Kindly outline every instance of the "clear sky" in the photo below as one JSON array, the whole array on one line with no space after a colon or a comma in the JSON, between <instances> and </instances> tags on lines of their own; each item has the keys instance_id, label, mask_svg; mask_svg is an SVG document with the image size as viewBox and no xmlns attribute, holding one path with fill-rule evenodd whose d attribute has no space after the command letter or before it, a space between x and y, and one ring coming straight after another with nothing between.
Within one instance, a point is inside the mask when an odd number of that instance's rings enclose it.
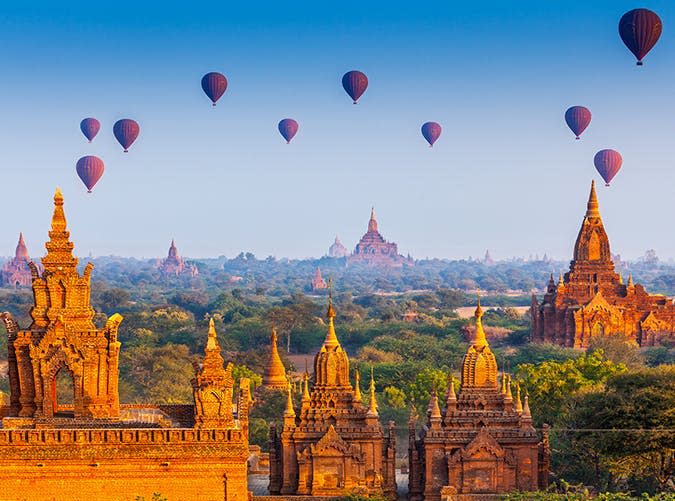
<instances>
[{"instance_id":1,"label":"clear sky","mask_svg":"<svg viewBox=\"0 0 675 501\"><path fill-rule=\"evenodd\" d=\"M614 251L630 259L653 247L661 257L675 255L673 215L675 208L675 3L666 1L573 1L569 0L378 2L180 2L20 0L2 5L0 32L2 66L0 138L4 212L0 254L12 253L19 231L23 229L31 255L43 255L55 185L62 186L72 235L79 255L164 256L173 237L183 255L201 257L252 251L258 256L323 256L337 232L350 249L365 230L370 209L374 205L383 235L417 258L478 256L488 247L495 258L547 252L556 258L570 258L592 178L599 180L592 163L594 152L605 147L620 150L625 164L610 188L598 190L601 209ZM617 35L620 15L634 7L649 7L661 15L665 32L640 69ZM93 195L87 195L75 172L75 160L85 154L99 155L107 168ZM578 104L589 106L594 119L581 141L574 141L562 118L566 107ZM341 90L340 76L351 68L366 72L371 83L356 107ZM110 134L115 119L136 118L142 134L126 155ZM202 74L218 70L228 77L229 89L214 109L199 87ZM78 122L87 115L99 118L103 130L90 146L81 135ZM278 135L276 124L283 117L295 117L301 130L289 146ZM442 123L443 135L431 150L418 131L428 119Z\"/></svg>"}]
</instances>

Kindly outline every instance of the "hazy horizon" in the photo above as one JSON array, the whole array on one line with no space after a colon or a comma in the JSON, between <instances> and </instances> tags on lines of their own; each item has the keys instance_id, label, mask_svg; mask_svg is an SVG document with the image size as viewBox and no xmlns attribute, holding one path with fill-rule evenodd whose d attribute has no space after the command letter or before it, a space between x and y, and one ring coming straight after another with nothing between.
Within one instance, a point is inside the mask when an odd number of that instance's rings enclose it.
<instances>
[{"instance_id":1,"label":"hazy horizon","mask_svg":"<svg viewBox=\"0 0 675 501\"><path fill-rule=\"evenodd\" d=\"M460 5L377 2L363 10L303 2L292 5L262 2L249 5L174 5L164 2L70 2L70 8L40 0L6 5L0 23L0 39L6 48L1 89L5 97L2 158L6 220L0 239L0 254L12 254L20 230L24 232L30 255L43 256L55 186L63 188L68 224L79 255L164 256L173 237L182 255L193 257L236 256L240 251L294 258L324 255L337 233L350 252L366 228L370 207L374 205L383 236L417 259L481 257L488 248L495 259L542 254L569 261L585 208L591 178L599 180L591 159L597 149L617 148L625 163L609 189L598 185L600 208L614 253L633 260L652 247L663 260L674 254L675 235L669 227L675 181L671 158L675 125L669 105L673 97L675 4L648 0L643 6L657 11L665 24L662 37L640 68L618 38L617 23L622 14L636 5L626 1L505 3L493 1ZM85 153L101 156L107 171L89 196L75 173L75 161ZM111 137L112 123L123 116L139 120L141 135L126 155ZM578 104L590 107L594 121L577 142L562 120L566 107ZM365 71L371 85L354 107L339 85L343 72L353 69ZM228 90L214 109L199 88L202 74L221 70L229 80ZM276 130L278 120L293 116L301 126L293 142L287 146ZM78 127L85 116L97 116L103 127L92 144L87 144ZM431 150L418 131L427 120L440 122L444 133Z\"/></svg>"}]
</instances>

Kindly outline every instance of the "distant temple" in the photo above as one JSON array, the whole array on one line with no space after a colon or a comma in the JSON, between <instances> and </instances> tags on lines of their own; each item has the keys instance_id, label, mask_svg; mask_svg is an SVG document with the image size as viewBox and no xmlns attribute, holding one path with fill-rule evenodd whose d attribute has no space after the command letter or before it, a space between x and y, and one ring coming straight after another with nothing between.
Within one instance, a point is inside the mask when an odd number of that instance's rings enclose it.
<instances>
[{"instance_id":1,"label":"distant temple","mask_svg":"<svg viewBox=\"0 0 675 501\"><path fill-rule=\"evenodd\" d=\"M490 266L494 264L494 261L490 254L489 250L486 250L485 255L483 260L483 264Z\"/></svg>"},{"instance_id":2,"label":"distant temple","mask_svg":"<svg viewBox=\"0 0 675 501\"><path fill-rule=\"evenodd\" d=\"M328 256L335 258L342 258L348 256L348 251L346 247L342 244L337 235L336 235L334 243L329 247Z\"/></svg>"},{"instance_id":3,"label":"distant temple","mask_svg":"<svg viewBox=\"0 0 675 501\"><path fill-rule=\"evenodd\" d=\"M185 261L179 254L176 246L174 240L172 240L168 253L168 257L160 262L159 267L160 274L165 277L178 276L185 275L194 277L198 275L198 270L196 266Z\"/></svg>"},{"instance_id":4,"label":"distant temple","mask_svg":"<svg viewBox=\"0 0 675 501\"><path fill-rule=\"evenodd\" d=\"M32 275L28 264L31 260L22 233L20 233L18 243L15 252L15 257L5 264L0 272L0 280L3 286L20 287L26 287L31 285L32 279ZM39 270L42 266L36 263Z\"/></svg>"},{"instance_id":5,"label":"distant temple","mask_svg":"<svg viewBox=\"0 0 675 501\"><path fill-rule=\"evenodd\" d=\"M357 245L352 255L348 257L348 264L363 263L370 265L400 267L404 265L412 265L413 261L410 256L406 257L398 254L397 244L392 242L387 242L378 231L378 224L372 209L367 231L363 236Z\"/></svg>"},{"instance_id":6,"label":"distant temple","mask_svg":"<svg viewBox=\"0 0 675 501\"><path fill-rule=\"evenodd\" d=\"M481 321L483 313L479 301L475 314L476 329L474 339L464 358L459 394L455 393L454 378L450 375L442 411L435 389L430 402L426 425L417 439L415 418L411 416L409 427L409 501L456 501L472 499L496 499L497 495L517 491L534 491L547 488L550 456L547 426L541 440L533 426L527 394L521 402L520 389L516 384L516 394L514 399L510 376L502 372L501 387L498 382L498 369L495 357L489 347Z\"/></svg>"},{"instance_id":7,"label":"distant temple","mask_svg":"<svg viewBox=\"0 0 675 501\"><path fill-rule=\"evenodd\" d=\"M264 370L263 378L262 382L263 388L269 389L286 390L288 386L289 382L287 378L285 368L278 352L278 341L276 329L272 328L270 339L270 356Z\"/></svg>"},{"instance_id":8,"label":"distant temple","mask_svg":"<svg viewBox=\"0 0 675 501\"><path fill-rule=\"evenodd\" d=\"M334 326L335 311L330 299L327 313L329 322L327 336L321 349L314 358L314 384L310 392L307 371L305 374L301 404L297 414L293 404L290 385L288 389L288 400L280 435L273 424L270 434L270 494L338 497L355 491L365 495L383 495L396 500L394 423L390 422L386 437L379 420L373 379L371 374L370 397L369 404L362 403L358 372L354 371L355 387L350 384L349 358L337 339Z\"/></svg>"},{"instance_id":9,"label":"distant temple","mask_svg":"<svg viewBox=\"0 0 675 501\"><path fill-rule=\"evenodd\" d=\"M45 270L41 274L34 263L29 263L35 303L30 311L32 322L28 329L21 329L8 312L0 315L8 333L8 370L10 390L9 404L2 407L2 427L0 431L0 478L3 499L45 501L54 499L112 501L142 497L149 500L155 492L184 501L211 499L248 501L246 463L248 456L248 408L250 401L248 380L242 378L238 397L233 399L232 364L224 368L214 326L210 324L203 362L195 365L193 385L194 405L120 405L118 389L120 343L118 339L118 328L123 319L119 314L112 314L101 328L93 323L95 312L90 302L92 263L87 264L81 276L77 271L78 259L73 256L73 244L69 239L61 192L57 188L46 256L41 260ZM62 377L71 382L68 393L61 393L56 382Z\"/></svg>"},{"instance_id":10,"label":"distant temple","mask_svg":"<svg viewBox=\"0 0 675 501\"><path fill-rule=\"evenodd\" d=\"M538 303L536 296L532 296L532 340L536 342L549 342L569 347L587 348L593 336L615 336L645 346L653 346L668 338L672 339L675 334L675 308L671 299L661 295L649 295L642 285L634 283L631 275L626 285L615 269L610 252L610 244L602 222L593 181L584 218L574 248L574 255L569 271L560 277L556 285L552 275L542 302Z\"/></svg>"},{"instance_id":11,"label":"distant temple","mask_svg":"<svg viewBox=\"0 0 675 501\"><path fill-rule=\"evenodd\" d=\"M323 278L321 274L321 271L319 267L317 267L312 282L312 290L316 291L317 290L327 289L327 284L325 280Z\"/></svg>"}]
</instances>

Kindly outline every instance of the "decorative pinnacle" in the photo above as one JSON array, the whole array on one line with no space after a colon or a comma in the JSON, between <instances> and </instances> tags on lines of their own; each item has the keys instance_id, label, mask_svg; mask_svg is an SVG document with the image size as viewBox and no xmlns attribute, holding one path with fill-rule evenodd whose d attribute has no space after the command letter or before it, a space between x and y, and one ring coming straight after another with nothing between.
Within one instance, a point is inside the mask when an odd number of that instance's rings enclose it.
<instances>
[{"instance_id":1,"label":"decorative pinnacle","mask_svg":"<svg viewBox=\"0 0 675 501\"><path fill-rule=\"evenodd\" d=\"M431 402L430 405L431 409L430 418L432 421L436 421L442 417L438 401L437 393L435 387L432 392Z\"/></svg>"},{"instance_id":2,"label":"decorative pinnacle","mask_svg":"<svg viewBox=\"0 0 675 501\"><path fill-rule=\"evenodd\" d=\"M454 376L450 372L448 379L448 386L446 398L446 403L456 402L457 399L454 387Z\"/></svg>"},{"instance_id":3,"label":"decorative pinnacle","mask_svg":"<svg viewBox=\"0 0 675 501\"><path fill-rule=\"evenodd\" d=\"M523 408L522 417L527 418L531 418L531 413L529 405L529 400L528 395L526 392L524 399L524 403Z\"/></svg>"},{"instance_id":4,"label":"decorative pinnacle","mask_svg":"<svg viewBox=\"0 0 675 501\"><path fill-rule=\"evenodd\" d=\"M309 376L307 371L306 369L303 379L303 393L302 400L303 404L309 402L310 400L309 387L308 389L309 381Z\"/></svg>"},{"instance_id":5,"label":"decorative pinnacle","mask_svg":"<svg viewBox=\"0 0 675 501\"><path fill-rule=\"evenodd\" d=\"M586 218L600 218L599 206L596 193L595 186L595 181L593 180L591 185L591 189L587 206Z\"/></svg>"},{"instance_id":6,"label":"decorative pinnacle","mask_svg":"<svg viewBox=\"0 0 675 501\"><path fill-rule=\"evenodd\" d=\"M378 411L376 399L375 390L374 372L372 366L371 368L370 394L370 399L368 415L371 416L378 416Z\"/></svg>"},{"instance_id":7,"label":"decorative pinnacle","mask_svg":"<svg viewBox=\"0 0 675 501\"><path fill-rule=\"evenodd\" d=\"M289 383L287 387L287 405L284 413L284 417L294 418L296 415L294 410L292 397L291 384Z\"/></svg>"},{"instance_id":8,"label":"decorative pinnacle","mask_svg":"<svg viewBox=\"0 0 675 501\"><path fill-rule=\"evenodd\" d=\"M633 277L631 272L629 275L628 284L627 282L627 287L634 287Z\"/></svg>"},{"instance_id":9,"label":"decorative pinnacle","mask_svg":"<svg viewBox=\"0 0 675 501\"><path fill-rule=\"evenodd\" d=\"M510 402L514 401L513 400L512 390L511 385L511 378L510 374L506 374L506 379L507 377L506 384L506 396L505 401Z\"/></svg>"},{"instance_id":10,"label":"decorative pinnacle","mask_svg":"<svg viewBox=\"0 0 675 501\"><path fill-rule=\"evenodd\" d=\"M333 305L333 283L332 277L328 279L329 295L329 303L327 311L327 315L329 322L327 335L323 345L326 347L332 347L339 346L339 342L336 335L334 325L334 319L336 315Z\"/></svg>"},{"instance_id":11,"label":"decorative pinnacle","mask_svg":"<svg viewBox=\"0 0 675 501\"><path fill-rule=\"evenodd\" d=\"M66 230L66 220L65 215L63 210L63 206L64 202L63 195L59 187L57 187L55 192L54 199L54 210L51 225L52 232L62 232Z\"/></svg>"},{"instance_id":12,"label":"decorative pinnacle","mask_svg":"<svg viewBox=\"0 0 675 501\"><path fill-rule=\"evenodd\" d=\"M355 376L354 395L354 400L358 402L362 402L362 396L360 386L360 374L357 366L355 369L355 373L354 378Z\"/></svg>"},{"instance_id":13,"label":"decorative pinnacle","mask_svg":"<svg viewBox=\"0 0 675 501\"><path fill-rule=\"evenodd\" d=\"M507 381L507 376L505 372L502 372L502 380L501 393L504 395L508 394L507 393L507 387L506 389Z\"/></svg>"},{"instance_id":14,"label":"decorative pinnacle","mask_svg":"<svg viewBox=\"0 0 675 501\"><path fill-rule=\"evenodd\" d=\"M206 347L207 351L208 350L218 349L217 336L214 323L214 319L210 318L209 322L208 335Z\"/></svg>"},{"instance_id":15,"label":"decorative pinnacle","mask_svg":"<svg viewBox=\"0 0 675 501\"><path fill-rule=\"evenodd\" d=\"M520 384L516 382L516 389L515 408L516 412L521 413L523 412L523 408L521 400L521 395Z\"/></svg>"},{"instance_id":16,"label":"decorative pinnacle","mask_svg":"<svg viewBox=\"0 0 675 501\"><path fill-rule=\"evenodd\" d=\"M480 296L478 296L477 305L475 312L475 324L476 330L473 344L475 348L476 347L484 347L488 345L485 333L483 329L482 323L481 319L483 315L483 311L480 304Z\"/></svg>"}]
</instances>

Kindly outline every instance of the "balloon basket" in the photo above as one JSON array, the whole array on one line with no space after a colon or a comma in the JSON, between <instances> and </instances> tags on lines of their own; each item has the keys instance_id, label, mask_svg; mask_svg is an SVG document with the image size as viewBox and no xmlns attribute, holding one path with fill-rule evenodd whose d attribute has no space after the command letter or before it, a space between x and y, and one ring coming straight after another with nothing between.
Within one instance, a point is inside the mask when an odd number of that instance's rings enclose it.
<instances>
[{"instance_id":1,"label":"balloon basket","mask_svg":"<svg viewBox=\"0 0 675 501\"><path fill-rule=\"evenodd\" d=\"M357 103L357 101L353 101L353 104L356 105Z\"/></svg>"},{"instance_id":2,"label":"balloon basket","mask_svg":"<svg viewBox=\"0 0 675 501\"><path fill-rule=\"evenodd\" d=\"M212 107L215 107L216 105L216 104L214 101L212 104Z\"/></svg>"},{"instance_id":3,"label":"balloon basket","mask_svg":"<svg viewBox=\"0 0 675 501\"><path fill-rule=\"evenodd\" d=\"M87 193L90 194L92 193L92 190L88 190Z\"/></svg>"},{"instance_id":4,"label":"balloon basket","mask_svg":"<svg viewBox=\"0 0 675 501\"><path fill-rule=\"evenodd\" d=\"M638 66L643 66L643 62L641 61L637 61L636 64Z\"/></svg>"},{"instance_id":5,"label":"balloon basket","mask_svg":"<svg viewBox=\"0 0 675 501\"><path fill-rule=\"evenodd\" d=\"M92 141L93 140L88 140L88 144L89 142L91 145Z\"/></svg>"},{"instance_id":6,"label":"balloon basket","mask_svg":"<svg viewBox=\"0 0 675 501\"><path fill-rule=\"evenodd\" d=\"M580 140L580 137L578 136L576 136L575 140Z\"/></svg>"},{"instance_id":7,"label":"balloon basket","mask_svg":"<svg viewBox=\"0 0 675 501\"><path fill-rule=\"evenodd\" d=\"M605 183L605 185L606 187L610 187L610 183Z\"/></svg>"},{"instance_id":8,"label":"balloon basket","mask_svg":"<svg viewBox=\"0 0 675 501\"><path fill-rule=\"evenodd\" d=\"M124 149L123 151L124 153L128 153L128 149Z\"/></svg>"},{"instance_id":9,"label":"balloon basket","mask_svg":"<svg viewBox=\"0 0 675 501\"><path fill-rule=\"evenodd\" d=\"M285 144L290 144L290 140L289 140L285 142L287 143Z\"/></svg>"}]
</instances>

